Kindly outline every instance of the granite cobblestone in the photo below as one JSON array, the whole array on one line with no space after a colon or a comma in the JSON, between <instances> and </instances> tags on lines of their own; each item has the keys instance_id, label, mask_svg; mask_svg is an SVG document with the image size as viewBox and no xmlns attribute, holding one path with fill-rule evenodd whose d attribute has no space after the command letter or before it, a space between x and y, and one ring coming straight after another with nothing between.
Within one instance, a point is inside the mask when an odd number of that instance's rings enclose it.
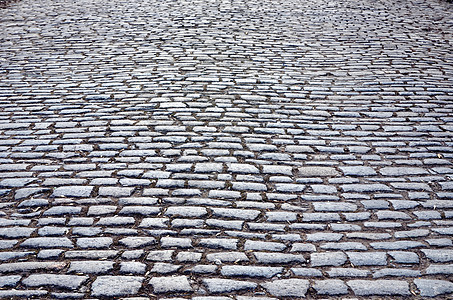
<instances>
[{"instance_id":1,"label":"granite cobblestone","mask_svg":"<svg viewBox=\"0 0 453 300\"><path fill-rule=\"evenodd\" d=\"M392 298L447 298L453 296L453 285L448 279L453 273L453 167L453 118L451 2L445 1L298 1L294 0L180 1L17 1L0 2L0 225L0 298L81 299L207 299Z\"/></svg>"}]
</instances>

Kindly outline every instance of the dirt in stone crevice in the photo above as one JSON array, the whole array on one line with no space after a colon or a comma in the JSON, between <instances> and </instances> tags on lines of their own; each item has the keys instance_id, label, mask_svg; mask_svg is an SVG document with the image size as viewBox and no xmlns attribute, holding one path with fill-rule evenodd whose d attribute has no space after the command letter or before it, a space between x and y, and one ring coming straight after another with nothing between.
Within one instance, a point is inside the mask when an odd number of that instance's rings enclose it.
<instances>
[{"instance_id":1,"label":"dirt in stone crevice","mask_svg":"<svg viewBox=\"0 0 453 300\"><path fill-rule=\"evenodd\" d=\"M11 4L20 0L0 0L0 9L5 8L6 8Z\"/></svg>"}]
</instances>

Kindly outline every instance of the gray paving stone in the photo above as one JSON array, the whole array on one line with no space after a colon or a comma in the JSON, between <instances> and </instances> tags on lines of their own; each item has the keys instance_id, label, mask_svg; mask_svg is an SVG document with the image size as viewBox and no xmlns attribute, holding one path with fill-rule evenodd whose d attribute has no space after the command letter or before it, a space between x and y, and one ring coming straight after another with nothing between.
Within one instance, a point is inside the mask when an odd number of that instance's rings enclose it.
<instances>
[{"instance_id":1,"label":"gray paving stone","mask_svg":"<svg viewBox=\"0 0 453 300\"><path fill-rule=\"evenodd\" d=\"M294 193L301 192L305 190L306 186L301 184L292 184L280 183L275 185L275 188L277 192L286 193Z\"/></svg>"},{"instance_id":2,"label":"gray paving stone","mask_svg":"<svg viewBox=\"0 0 453 300\"><path fill-rule=\"evenodd\" d=\"M65 258L72 259L81 259L79 258L86 259L98 259L103 260L115 257L118 253L118 251L116 250L74 250L70 251L66 251L64 254Z\"/></svg>"},{"instance_id":3,"label":"gray paving stone","mask_svg":"<svg viewBox=\"0 0 453 300\"><path fill-rule=\"evenodd\" d=\"M153 289L155 293L168 293L187 292L191 292L192 288L186 276L173 276L169 277L154 277L150 279L149 284L152 285Z\"/></svg>"},{"instance_id":4,"label":"gray paving stone","mask_svg":"<svg viewBox=\"0 0 453 300\"><path fill-rule=\"evenodd\" d=\"M416 253L412 252L400 251L391 251L387 253L393 258L396 263L407 264L415 264L419 263L419 257Z\"/></svg>"},{"instance_id":5,"label":"gray paving stone","mask_svg":"<svg viewBox=\"0 0 453 300\"><path fill-rule=\"evenodd\" d=\"M92 192L94 187L92 186L64 186L62 187L58 187L54 189L52 196L55 197L85 197L85 198L90 196Z\"/></svg>"},{"instance_id":6,"label":"gray paving stone","mask_svg":"<svg viewBox=\"0 0 453 300\"><path fill-rule=\"evenodd\" d=\"M165 215L173 216L194 217L201 217L207 214L207 212L206 208L202 207L197 207L183 206L179 207L173 206L175 207L170 207L166 209Z\"/></svg>"},{"instance_id":7,"label":"gray paving stone","mask_svg":"<svg viewBox=\"0 0 453 300\"><path fill-rule=\"evenodd\" d=\"M282 253L276 253L258 252L254 252L253 254L258 262L260 263L267 264L285 264L293 262L305 263L306 261L303 255L297 255Z\"/></svg>"},{"instance_id":8,"label":"gray paving stone","mask_svg":"<svg viewBox=\"0 0 453 300\"><path fill-rule=\"evenodd\" d=\"M449 264L435 265L430 264L426 269L425 272L427 275L442 274L449 275L453 273L453 264Z\"/></svg>"},{"instance_id":9,"label":"gray paving stone","mask_svg":"<svg viewBox=\"0 0 453 300\"><path fill-rule=\"evenodd\" d=\"M0 252L0 260L2 261L6 261L12 259L26 257L35 253L36 252L30 251L10 251L6 252Z\"/></svg>"},{"instance_id":10,"label":"gray paving stone","mask_svg":"<svg viewBox=\"0 0 453 300\"><path fill-rule=\"evenodd\" d=\"M269 251L282 251L286 249L286 245L282 243L274 242L267 242L257 241L247 240L244 245L244 250L248 251L248 250Z\"/></svg>"},{"instance_id":11,"label":"gray paving stone","mask_svg":"<svg viewBox=\"0 0 453 300\"><path fill-rule=\"evenodd\" d=\"M195 263L193 262L198 262L201 260L202 254L203 253L195 252L179 252L176 257L177 261L189 263L190 262ZM207 258L208 260L210 259L208 258Z\"/></svg>"},{"instance_id":12,"label":"gray paving stone","mask_svg":"<svg viewBox=\"0 0 453 300\"><path fill-rule=\"evenodd\" d=\"M434 262L449 262L453 261L453 250L441 249L443 250L431 249L423 249L421 250L428 259Z\"/></svg>"},{"instance_id":13,"label":"gray paving stone","mask_svg":"<svg viewBox=\"0 0 453 300\"><path fill-rule=\"evenodd\" d=\"M172 260L172 256L174 252L174 250L156 250L154 251L150 251L146 258L147 260L154 261L170 261Z\"/></svg>"},{"instance_id":14,"label":"gray paving stone","mask_svg":"<svg viewBox=\"0 0 453 300\"><path fill-rule=\"evenodd\" d=\"M67 275L47 274L33 274L22 280L23 284L28 287L40 287L47 286L58 287L68 289L76 289L80 287L87 279L88 281L88 276Z\"/></svg>"},{"instance_id":15,"label":"gray paving stone","mask_svg":"<svg viewBox=\"0 0 453 300\"><path fill-rule=\"evenodd\" d=\"M206 255L206 259L211 262L220 263L218 264L225 262L232 262L236 263L238 262L249 261L248 257L243 253L241 252L219 252L217 253L211 253Z\"/></svg>"},{"instance_id":16,"label":"gray paving stone","mask_svg":"<svg viewBox=\"0 0 453 300\"><path fill-rule=\"evenodd\" d=\"M233 163L229 165L228 166L228 172L234 173L251 174L258 174L259 172L258 168L252 165L246 164L237 164Z\"/></svg>"},{"instance_id":17,"label":"gray paving stone","mask_svg":"<svg viewBox=\"0 0 453 300\"><path fill-rule=\"evenodd\" d=\"M307 241L313 242L326 241L338 241L342 239L343 235L344 234L336 233L324 233L320 232L320 233L307 234Z\"/></svg>"},{"instance_id":18,"label":"gray paving stone","mask_svg":"<svg viewBox=\"0 0 453 300\"><path fill-rule=\"evenodd\" d=\"M343 167L339 167L345 176L372 176L377 175L376 171L373 168L364 166L345 166Z\"/></svg>"},{"instance_id":19,"label":"gray paving stone","mask_svg":"<svg viewBox=\"0 0 453 300\"><path fill-rule=\"evenodd\" d=\"M27 272L41 270L52 271L50 270L59 271L66 267L67 263L65 262L45 261L47 262L29 262L25 261L25 262L4 263L0 265L0 272L4 273L9 272Z\"/></svg>"},{"instance_id":20,"label":"gray paving stone","mask_svg":"<svg viewBox=\"0 0 453 300\"><path fill-rule=\"evenodd\" d=\"M356 242L340 242L338 243L332 242L328 243L325 243L320 246L321 249L332 250L340 250L344 251L351 250L367 250L367 248L364 244Z\"/></svg>"},{"instance_id":21,"label":"gray paving stone","mask_svg":"<svg viewBox=\"0 0 453 300\"><path fill-rule=\"evenodd\" d=\"M18 275L11 275L7 276L0 276L0 287L4 288L7 287L15 287L17 283L21 280L22 276Z\"/></svg>"},{"instance_id":22,"label":"gray paving stone","mask_svg":"<svg viewBox=\"0 0 453 300\"><path fill-rule=\"evenodd\" d=\"M270 282L262 283L261 286L269 293L274 296L279 297L305 297L306 294L309 287L309 281L301 279L283 279L281 280L275 280Z\"/></svg>"},{"instance_id":23,"label":"gray paving stone","mask_svg":"<svg viewBox=\"0 0 453 300\"><path fill-rule=\"evenodd\" d=\"M217 271L218 267L215 265L197 265L190 269L190 271L196 274L212 274L217 273Z\"/></svg>"},{"instance_id":24,"label":"gray paving stone","mask_svg":"<svg viewBox=\"0 0 453 300\"><path fill-rule=\"evenodd\" d=\"M57 215L55 216L61 215L80 214L80 213L82 209L81 207L63 206L53 206L45 211L43 214L45 216L51 215L49 216Z\"/></svg>"},{"instance_id":25,"label":"gray paving stone","mask_svg":"<svg viewBox=\"0 0 453 300\"><path fill-rule=\"evenodd\" d=\"M341 212L345 211L347 212L356 211L357 209L357 205L352 203L348 203L324 202L315 202L313 204L315 211L330 212Z\"/></svg>"},{"instance_id":26,"label":"gray paving stone","mask_svg":"<svg viewBox=\"0 0 453 300\"><path fill-rule=\"evenodd\" d=\"M125 245L128 248L139 248L144 247L155 244L156 243L156 239L152 237L126 237L119 240L119 244Z\"/></svg>"},{"instance_id":27,"label":"gray paving stone","mask_svg":"<svg viewBox=\"0 0 453 300\"><path fill-rule=\"evenodd\" d=\"M160 240L161 247L166 248L170 247L183 248L191 248L192 246L192 240L189 238L180 238L166 237L162 237Z\"/></svg>"},{"instance_id":28,"label":"gray paving stone","mask_svg":"<svg viewBox=\"0 0 453 300\"><path fill-rule=\"evenodd\" d=\"M135 188L117 187L100 187L98 192L99 196L103 196L120 197L126 197L131 196Z\"/></svg>"},{"instance_id":29,"label":"gray paving stone","mask_svg":"<svg viewBox=\"0 0 453 300\"><path fill-rule=\"evenodd\" d=\"M370 244L372 248L376 249L391 250L402 250L416 248L423 247L424 245L423 243L415 241L397 241L395 242L378 242L372 243Z\"/></svg>"},{"instance_id":30,"label":"gray paving stone","mask_svg":"<svg viewBox=\"0 0 453 300\"><path fill-rule=\"evenodd\" d=\"M442 238L438 239L427 239L426 241L429 245L433 246L446 247L453 245L453 243L451 239L445 239Z\"/></svg>"},{"instance_id":31,"label":"gray paving stone","mask_svg":"<svg viewBox=\"0 0 453 300\"><path fill-rule=\"evenodd\" d=\"M86 274L106 274L113 270L114 264L114 262L110 261L72 261L70 264L70 269L69 267L68 272L73 272L77 274L79 273Z\"/></svg>"},{"instance_id":32,"label":"gray paving stone","mask_svg":"<svg viewBox=\"0 0 453 300\"><path fill-rule=\"evenodd\" d=\"M387 176L398 176L417 175L424 175L429 173L424 169L423 168L409 167L384 167L386 168L381 168L379 171L382 175Z\"/></svg>"},{"instance_id":33,"label":"gray paving stone","mask_svg":"<svg viewBox=\"0 0 453 300\"><path fill-rule=\"evenodd\" d=\"M8 178L0 181L0 187L23 187L32 182L36 180L35 178Z\"/></svg>"},{"instance_id":34,"label":"gray paving stone","mask_svg":"<svg viewBox=\"0 0 453 300\"><path fill-rule=\"evenodd\" d=\"M356 266L373 265L387 265L387 254L384 252L368 252L364 253L358 252L347 252L347 254L352 265Z\"/></svg>"},{"instance_id":35,"label":"gray paving stone","mask_svg":"<svg viewBox=\"0 0 453 300\"><path fill-rule=\"evenodd\" d=\"M291 177L292 173L292 167L288 166L270 165L263 165L263 173L266 174L273 174L290 175Z\"/></svg>"},{"instance_id":36,"label":"gray paving stone","mask_svg":"<svg viewBox=\"0 0 453 300\"><path fill-rule=\"evenodd\" d=\"M73 243L66 237L38 237L34 238L30 238L21 243L20 246L26 248L73 248Z\"/></svg>"},{"instance_id":37,"label":"gray paving stone","mask_svg":"<svg viewBox=\"0 0 453 300\"><path fill-rule=\"evenodd\" d=\"M8 298L19 297L23 298L38 297L43 297L47 295L49 291L39 290L17 290L13 289L15 290L0 290L0 297L3 298Z\"/></svg>"},{"instance_id":38,"label":"gray paving stone","mask_svg":"<svg viewBox=\"0 0 453 300\"><path fill-rule=\"evenodd\" d=\"M43 249L45 250L40 250L37 255L37 258L42 259L58 259L60 256L64 251L65 250L55 249Z\"/></svg>"},{"instance_id":39,"label":"gray paving stone","mask_svg":"<svg viewBox=\"0 0 453 300\"><path fill-rule=\"evenodd\" d=\"M317 294L324 295L336 295L347 294L348 292L348 288L344 283L342 280L334 279L330 279L326 280L322 280L316 281L313 287L316 290Z\"/></svg>"},{"instance_id":40,"label":"gray paving stone","mask_svg":"<svg viewBox=\"0 0 453 300\"><path fill-rule=\"evenodd\" d=\"M406 269L386 268L385 269L381 269L374 272L373 277L373 278L392 277L417 277L421 276L421 272L417 270Z\"/></svg>"},{"instance_id":41,"label":"gray paving stone","mask_svg":"<svg viewBox=\"0 0 453 300\"><path fill-rule=\"evenodd\" d=\"M0 236L6 238L15 238L28 237L37 229L25 227L7 227L5 228L0 228Z\"/></svg>"},{"instance_id":42,"label":"gray paving stone","mask_svg":"<svg viewBox=\"0 0 453 300\"><path fill-rule=\"evenodd\" d=\"M219 217L231 218L236 219L249 220L253 220L257 218L260 213L260 211L256 210L244 209L240 209L220 208L212 208L213 214L214 216Z\"/></svg>"},{"instance_id":43,"label":"gray paving stone","mask_svg":"<svg viewBox=\"0 0 453 300\"><path fill-rule=\"evenodd\" d=\"M119 217L115 216L113 217L104 217L100 218L96 225L101 226L118 226L131 225L135 223L135 219L132 217Z\"/></svg>"},{"instance_id":44,"label":"gray paving stone","mask_svg":"<svg viewBox=\"0 0 453 300\"><path fill-rule=\"evenodd\" d=\"M314 253L310 254L310 260L311 264L313 267L324 266L340 266L346 263L347 258L345 254L342 252L327 252L323 253Z\"/></svg>"},{"instance_id":45,"label":"gray paving stone","mask_svg":"<svg viewBox=\"0 0 453 300\"><path fill-rule=\"evenodd\" d=\"M290 251L291 252L312 252L316 251L316 249L315 245L311 244L303 243L293 243L292 247Z\"/></svg>"},{"instance_id":46,"label":"gray paving stone","mask_svg":"<svg viewBox=\"0 0 453 300\"><path fill-rule=\"evenodd\" d=\"M322 277L323 275L321 271L317 269L313 268L291 268L292 273L296 276L306 277L309 278L318 277Z\"/></svg>"},{"instance_id":47,"label":"gray paving stone","mask_svg":"<svg viewBox=\"0 0 453 300\"><path fill-rule=\"evenodd\" d=\"M299 173L300 176L309 177L316 177L320 176L323 177L336 176L340 174L335 168L329 167L310 167L306 166L308 167L302 167L298 169Z\"/></svg>"},{"instance_id":48,"label":"gray paving stone","mask_svg":"<svg viewBox=\"0 0 453 300\"><path fill-rule=\"evenodd\" d=\"M347 277L345 278L354 277L368 277L371 273L371 271L367 270L360 269L354 268L332 268L326 272L331 277Z\"/></svg>"},{"instance_id":49,"label":"gray paving stone","mask_svg":"<svg viewBox=\"0 0 453 300\"><path fill-rule=\"evenodd\" d=\"M449 281L444 280L424 279L415 279L414 282L420 292L420 296L425 297L435 297L441 295L453 293L453 284Z\"/></svg>"},{"instance_id":50,"label":"gray paving stone","mask_svg":"<svg viewBox=\"0 0 453 300\"><path fill-rule=\"evenodd\" d=\"M410 295L409 285L406 281L396 280L351 280L347 282L348 285L353 291L357 296L367 296L376 295L383 296L387 295L400 296L406 296Z\"/></svg>"},{"instance_id":51,"label":"gray paving stone","mask_svg":"<svg viewBox=\"0 0 453 300\"><path fill-rule=\"evenodd\" d=\"M227 279L213 278L208 279L204 279L203 282L206 287L207 287L208 291L215 294L220 293L229 293L238 291L249 290L255 290L258 285L254 282L234 280Z\"/></svg>"},{"instance_id":52,"label":"gray paving stone","mask_svg":"<svg viewBox=\"0 0 453 300\"><path fill-rule=\"evenodd\" d=\"M154 265L150 272L152 272L160 274L168 274L177 272L183 266L178 265L175 265L167 263L162 263L158 262L154 264Z\"/></svg>"},{"instance_id":53,"label":"gray paving stone","mask_svg":"<svg viewBox=\"0 0 453 300\"><path fill-rule=\"evenodd\" d=\"M110 275L106 276L98 276L93 283L91 289L91 295L97 297L111 297L131 295L137 294L138 291L141 287L144 278L136 276L113 276Z\"/></svg>"},{"instance_id":54,"label":"gray paving stone","mask_svg":"<svg viewBox=\"0 0 453 300\"><path fill-rule=\"evenodd\" d=\"M389 192L392 190L386 185L382 184L378 184L374 183L376 184L350 184L342 185L341 187L344 192L364 193L381 192Z\"/></svg>"},{"instance_id":55,"label":"gray paving stone","mask_svg":"<svg viewBox=\"0 0 453 300\"><path fill-rule=\"evenodd\" d=\"M271 278L276 275L281 273L284 269L281 267L271 267L251 266L223 266L221 269L221 274L224 276L228 276L232 277L236 276L257 277Z\"/></svg>"},{"instance_id":56,"label":"gray paving stone","mask_svg":"<svg viewBox=\"0 0 453 300\"><path fill-rule=\"evenodd\" d=\"M109 237L96 237L94 238L78 238L76 244L78 247L83 248L107 248L113 243L113 239Z\"/></svg>"},{"instance_id":57,"label":"gray paving stone","mask_svg":"<svg viewBox=\"0 0 453 300\"><path fill-rule=\"evenodd\" d=\"M169 225L169 219L167 218L143 218L139 226L140 227L150 228L154 227L159 228L167 228Z\"/></svg>"},{"instance_id":58,"label":"gray paving stone","mask_svg":"<svg viewBox=\"0 0 453 300\"><path fill-rule=\"evenodd\" d=\"M232 185L234 190L245 191L267 191L267 187L265 184L249 182L232 182Z\"/></svg>"}]
</instances>

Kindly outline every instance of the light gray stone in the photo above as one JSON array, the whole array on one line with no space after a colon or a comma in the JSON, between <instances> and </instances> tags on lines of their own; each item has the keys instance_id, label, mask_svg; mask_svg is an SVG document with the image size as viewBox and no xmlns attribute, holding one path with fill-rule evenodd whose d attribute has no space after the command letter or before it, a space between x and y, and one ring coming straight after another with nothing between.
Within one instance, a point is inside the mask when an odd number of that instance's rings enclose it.
<instances>
[{"instance_id":1,"label":"light gray stone","mask_svg":"<svg viewBox=\"0 0 453 300\"><path fill-rule=\"evenodd\" d=\"M91 290L91 295L97 297L113 297L131 295L137 294L138 291L141 287L144 278L136 276L113 276L110 275L106 276L98 276L92 285Z\"/></svg>"}]
</instances>

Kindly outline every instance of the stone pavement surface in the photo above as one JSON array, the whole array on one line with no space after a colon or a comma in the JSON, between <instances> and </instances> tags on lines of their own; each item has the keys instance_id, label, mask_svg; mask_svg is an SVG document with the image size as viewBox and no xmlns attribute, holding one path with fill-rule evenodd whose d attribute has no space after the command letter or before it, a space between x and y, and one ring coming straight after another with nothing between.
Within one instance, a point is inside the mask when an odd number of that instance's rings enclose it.
<instances>
[{"instance_id":1,"label":"stone pavement surface","mask_svg":"<svg viewBox=\"0 0 453 300\"><path fill-rule=\"evenodd\" d=\"M0 11L0 298L127 299L185 298L200 299L361 298L444 298L453 293L453 178L453 5L443 1L295 0L156 0L102 1L22 0Z\"/></svg>"}]
</instances>

